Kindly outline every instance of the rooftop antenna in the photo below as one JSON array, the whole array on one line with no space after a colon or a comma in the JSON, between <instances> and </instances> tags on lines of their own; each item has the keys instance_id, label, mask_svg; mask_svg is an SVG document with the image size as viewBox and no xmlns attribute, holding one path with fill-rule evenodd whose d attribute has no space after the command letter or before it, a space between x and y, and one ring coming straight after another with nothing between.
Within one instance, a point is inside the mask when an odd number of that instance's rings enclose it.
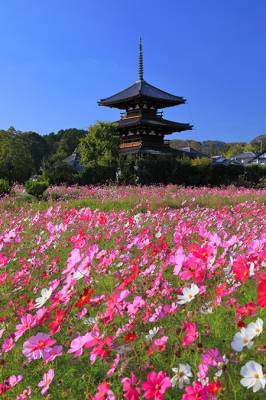
<instances>
[{"instance_id":1,"label":"rooftop antenna","mask_svg":"<svg viewBox=\"0 0 266 400\"><path fill-rule=\"evenodd\" d=\"M142 81L143 81L143 58L142 41L141 37L140 35L139 44L139 72L138 70L139 74L139 80Z\"/></svg>"}]
</instances>

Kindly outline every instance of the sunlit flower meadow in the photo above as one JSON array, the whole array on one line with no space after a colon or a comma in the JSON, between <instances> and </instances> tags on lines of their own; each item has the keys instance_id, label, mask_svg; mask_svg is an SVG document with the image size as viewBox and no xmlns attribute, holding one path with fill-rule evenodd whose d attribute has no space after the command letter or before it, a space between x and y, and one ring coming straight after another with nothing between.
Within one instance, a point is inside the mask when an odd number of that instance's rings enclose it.
<instances>
[{"instance_id":1,"label":"sunlit flower meadow","mask_svg":"<svg viewBox=\"0 0 266 400\"><path fill-rule=\"evenodd\" d=\"M265 202L266 190L190 188L164 187L118 187L50 188L47 201L34 202L18 200L13 194L1 200L0 265L0 370L1 374L0 395L5 399L80 399L103 400L124 399L128 400L149 399L216 400L266 399L266 337L264 323L266 312L266 207ZM16 187L17 197L24 195L22 188Z\"/></svg>"}]
</instances>

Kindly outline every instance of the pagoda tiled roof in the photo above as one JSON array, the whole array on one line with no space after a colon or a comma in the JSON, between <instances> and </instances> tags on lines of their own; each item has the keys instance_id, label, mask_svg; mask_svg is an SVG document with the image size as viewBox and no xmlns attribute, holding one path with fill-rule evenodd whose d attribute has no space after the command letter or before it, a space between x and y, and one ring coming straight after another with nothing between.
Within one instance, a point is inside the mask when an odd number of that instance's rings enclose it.
<instances>
[{"instance_id":1,"label":"pagoda tiled roof","mask_svg":"<svg viewBox=\"0 0 266 400\"><path fill-rule=\"evenodd\" d=\"M172 132L178 132L186 130L191 130L193 126L187 123L182 123L171 121L161 118L144 118L140 116L135 116L137 117L129 118L125 118L120 120L116 122L118 128L125 128L142 126L145 127L157 128L166 131L168 130Z\"/></svg>"},{"instance_id":2,"label":"pagoda tiled roof","mask_svg":"<svg viewBox=\"0 0 266 400\"><path fill-rule=\"evenodd\" d=\"M158 88L150 84L144 80L137 80L134 84L127 88L117 93L112 96L102 99L98 103L99 105L104 106L114 107L124 109L126 104L140 99L144 99L148 101L156 107L161 108L168 107L185 103L187 101L182 97L173 95Z\"/></svg>"}]
</instances>

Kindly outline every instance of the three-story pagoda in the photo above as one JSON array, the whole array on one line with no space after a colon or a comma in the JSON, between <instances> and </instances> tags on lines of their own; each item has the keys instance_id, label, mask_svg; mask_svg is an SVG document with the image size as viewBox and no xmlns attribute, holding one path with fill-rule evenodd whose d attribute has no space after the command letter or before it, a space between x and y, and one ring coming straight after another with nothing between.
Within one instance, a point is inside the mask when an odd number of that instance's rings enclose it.
<instances>
[{"instance_id":1,"label":"three-story pagoda","mask_svg":"<svg viewBox=\"0 0 266 400\"><path fill-rule=\"evenodd\" d=\"M126 110L121 115L120 120L116 122L120 137L120 155L125 155L137 153L156 154L169 154L174 155L179 152L171 148L164 140L164 135L168 135L173 133L192 129L192 125L186 123L182 123L170 121L163 118L163 112L158 110L169 107L183 104L187 101L182 97L176 96L159 89L145 81L143 77L143 56L141 39L140 38L139 49L139 78L134 84L112 96L98 101L98 105Z\"/></svg>"}]
</instances>

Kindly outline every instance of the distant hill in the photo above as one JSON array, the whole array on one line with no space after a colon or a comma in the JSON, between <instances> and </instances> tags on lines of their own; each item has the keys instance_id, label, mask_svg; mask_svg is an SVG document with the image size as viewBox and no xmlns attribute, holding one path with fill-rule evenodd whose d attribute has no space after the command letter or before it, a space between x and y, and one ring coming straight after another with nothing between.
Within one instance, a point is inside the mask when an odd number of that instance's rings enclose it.
<instances>
[{"instance_id":1,"label":"distant hill","mask_svg":"<svg viewBox=\"0 0 266 400\"><path fill-rule=\"evenodd\" d=\"M242 151L249 151L260 152L261 150L266 151L266 133L261 135L257 136L249 143L241 142L235 142L227 143L222 141L210 140L200 142L200 141L191 140L175 139L170 141L170 145L172 148L179 149L183 147L191 147L197 150L210 156L213 156L222 154L229 157Z\"/></svg>"}]
</instances>

